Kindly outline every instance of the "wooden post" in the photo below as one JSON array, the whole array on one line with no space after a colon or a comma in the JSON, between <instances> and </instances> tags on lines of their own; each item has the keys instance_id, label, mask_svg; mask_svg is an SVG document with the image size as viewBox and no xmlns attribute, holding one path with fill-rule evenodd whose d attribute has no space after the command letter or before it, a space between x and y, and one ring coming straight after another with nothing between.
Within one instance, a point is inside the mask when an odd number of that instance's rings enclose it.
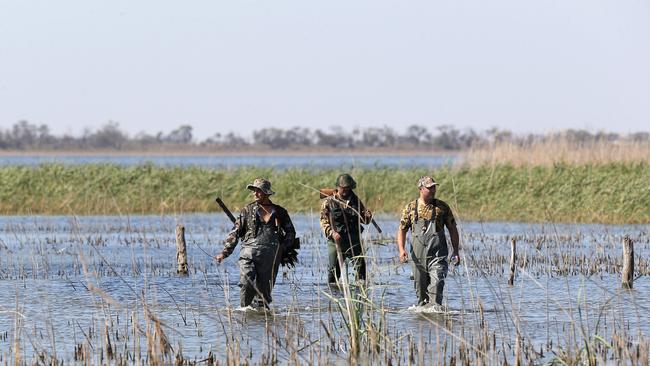
<instances>
[{"instance_id":1,"label":"wooden post","mask_svg":"<svg viewBox=\"0 0 650 366\"><path fill-rule=\"evenodd\" d=\"M622 282L622 287L631 289L633 287L634 273L634 250L633 241L626 235L623 241L623 259Z\"/></svg>"},{"instance_id":2,"label":"wooden post","mask_svg":"<svg viewBox=\"0 0 650 366\"><path fill-rule=\"evenodd\" d=\"M187 258L185 236L185 228L181 225L177 225L176 230L176 236L177 262L178 266L177 269L177 273L187 275L188 273Z\"/></svg>"},{"instance_id":3,"label":"wooden post","mask_svg":"<svg viewBox=\"0 0 650 366\"><path fill-rule=\"evenodd\" d=\"M512 237L511 242L511 250L510 267L510 271L509 278L508 282L509 286L513 286L514 282L516 265L517 258L516 253L516 239Z\"/></svg>"}]
</instances>

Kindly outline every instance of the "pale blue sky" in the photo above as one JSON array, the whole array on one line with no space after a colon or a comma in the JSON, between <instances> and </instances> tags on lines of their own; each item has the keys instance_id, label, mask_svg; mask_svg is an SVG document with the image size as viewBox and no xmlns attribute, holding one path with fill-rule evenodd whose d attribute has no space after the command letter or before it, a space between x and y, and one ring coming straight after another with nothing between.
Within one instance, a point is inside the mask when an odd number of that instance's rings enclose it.
<instances>
[{"instance_id":1,"label":"pale blue sky","mask_svg":"<svg viewBox=\"0 0 650 366\"><path fill-rule=\"evenodd\" d=\"M523 133L575 128L621 132L650 131L650 0L472 0L416 1L136 1L0 0L0 127L7 128L21 119L50 125L54 133L81 133L84 127L95 129L110 120L117 121L127 133L169 131L185 123L192 124L199 139L230 130L245 135L250 131L268 126L287 128L298 125L308 127L389 125L400 131L412 123L433 127L446 124L483 130L494 126Z\"/></svg>"}]
</instances>

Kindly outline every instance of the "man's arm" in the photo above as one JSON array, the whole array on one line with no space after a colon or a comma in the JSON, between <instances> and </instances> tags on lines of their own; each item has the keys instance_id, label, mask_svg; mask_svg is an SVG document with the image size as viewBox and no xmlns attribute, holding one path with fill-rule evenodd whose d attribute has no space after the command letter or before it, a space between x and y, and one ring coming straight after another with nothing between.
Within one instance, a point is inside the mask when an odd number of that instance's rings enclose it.
<instances>
[{"instance_id":1,"label":"man's arm","mask_svg":"<svg viewBox=\"0 0 650 366\"><path fill-rule=\"evenodd\" d=\"M321 203L320 220L320 225L324 234L327 239L332 239L337 242L340 240L340 235L332 229L332 225L330 220L330 216L329 199L327 198Z\"/></svg>"},{"instance_id":2,"label":"man's arm","mask_svg":"<svg viewBox=\"0 0 650 366\"><path fill-rule=\"evenodd\" d=\"M406 237L408 229L406 229L398 228L396 236L397 241L397 245L399 253L399 258L400 262L405 263L408 259L408 255L405 249L405 245Z\"/></svg>"},{"instance_id":3,"label":"man's arm","mask_svg":"<svg viewBox=\"0 0 650 366\"><path fill-rule=\"evenodd\" d=\"M399 258L402 263L408 261L408 255L405 249L405 245L407 233L412 224L410 215L412 208L409 203L403 210L400 216L400 220L396 236L398 250L399 254Z\"/></svg>"},{"instance_id":4,"label":"man's arm","mask_svg":"<svg viewBox=\"0 0 650 366\"><path fill-rule=\"evenodd\" d=\"M245 220L246 212L244 207L240 213L234 224L233 229L229 233L225 241L224 249L216 257L215 255L215 259L219 264L226 258L231 255L235 248L237 244L240 237L244 237L246 221Z\"/></svg>"},{"instance_id":5,"label":"man's arm","mask_svg":"<svg viewBox=\"0 0 650 366\"><path fill-rule=\"evenodd\" d=\"M450 258L452 263L456 265L460 264L459 247L459 234L455 222L450 222L446 224L446 226L449 232L452 246L452 253Z\"/></svg>"}]
</instances>

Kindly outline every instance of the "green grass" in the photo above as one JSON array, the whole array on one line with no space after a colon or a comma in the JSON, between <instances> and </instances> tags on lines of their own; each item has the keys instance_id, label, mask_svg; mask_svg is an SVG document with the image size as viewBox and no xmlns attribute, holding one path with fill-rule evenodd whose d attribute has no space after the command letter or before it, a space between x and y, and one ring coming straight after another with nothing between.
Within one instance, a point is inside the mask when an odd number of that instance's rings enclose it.
<instances>
[{"instance_id":1,"label":"green grass","mask_svg":"<svg viewBox=\"0 0 650 366\"><path fill-rule=\"evenodd\" d=\"M433 174L439 183L438 197L448 202L461 220L484 220L622 223L650 223L650 165L646 163L612 163L597 165L572 165L560 164L550 167L514 167L509 165L487 166L476 168L445 168L433 172L422 169L359 169L350 172L358 182L357 192L372 211L398 213L407 202L417 197L416 181L422 175ZM317 212L320 205L316 188L331 187L340 171L303 169L277 170L269 168L240 168L232 170L215 170L195 167L185 168L165 168L148 165L125 167L113 165L90 165L70 166L46 164L36 167L13 166L0 168L0 213L7 215L20 214L150 214L218 211L214 198L220 196L234 211L252 199L245 186L257 176L269 177L277 194L272 199L293 212Z\"/></svg>"}]
</instances>

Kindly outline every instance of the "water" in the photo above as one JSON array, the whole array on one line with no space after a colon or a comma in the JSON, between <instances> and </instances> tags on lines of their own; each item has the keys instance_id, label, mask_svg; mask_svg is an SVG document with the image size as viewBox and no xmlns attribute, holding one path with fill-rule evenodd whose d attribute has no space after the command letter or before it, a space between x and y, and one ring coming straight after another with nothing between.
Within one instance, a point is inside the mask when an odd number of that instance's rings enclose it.
<instances>
[{"instance_id":1,"label":"water","mask_svg":"<svg viewBox=\"0 0 650 366\"><path fill-rule=\"evenodd\" d=\"M433 155L308 155L286 156L253 155L235 156L198 155L194 156L140 156L112 155L90 156L54 156L50 155L36 156L0 156L0 166L12 166L16 165L35 166L46 163L59 163L67 165L96 164L108 163L124 166L140 165L149 163L156 166L177 167L196 166L210 168L230 169L245 166L258 166L273 167L277 169L298 168L338 168L342 169L382 167L407 168L413 167L426 168L435 168L452 164L457 160L457 156L445 156Z\"/></svg>"},{"instance_id":2,"label":"water","mask_svg":"<svg viewBox=\"0 0 650 366\"><path fill-rule=\"evenodd\" d=\"M75 345L88 344L95 361L99 360L106 328L116 350L146 357L146 332L152 323L146 319L145 306L161 323L171 346L190 359L203 360L210 351L221 360L228 345L238 344L241 357L259 361L274 351L283 363L289 360L293 351L301 362L308 362L310 353L316 348L334 363L346 354L349 340L340 312L330 297L341 298L341 292L326 285L327 250L314 215L293 215L294 223L302 240L299 268L280 272L272 306L275 315L236 312L239 300L237 251L218 266L211 257L220 251L229 224L223 215L188 215L184 216L0 217L0 361L11 360L15 339L19 339L23 357L28 360L40 353L73 362ZM547 348L550 340L557 346L575 326L607 338L622 323L630 333L650 335L650 324L639 315L650 309L647 257L649 253L648 226L565 225L502 223L462 223L463 263L450 271L445 291L445 303L456 315L419 314L408 310L416 301L408 265L398 263L392 237L381 237L370 227L365 233L370 279L369 297L382 309L368 312L366 322L382 320L393 340L426 344L434 351L440 338L458 344L454 337L469 338L485 324L498 343L507 350L519 330L533 349ZM636 241L637 267L642 274L631 291L622 290L616 268L623 234L631 235ZM190 276L176 275L175 228L179 222L186 226ZM507 286L509 243L512 237L517 238L519 255L522 261L514 287ZM390 215L377 218L385 233L395 233L398 220ZM134 323L140 325L139 337L133 337ZM600 313L605 320L596 322ZM511 351L502 357L512 358Z\"/></svg>"}]
</instances>

